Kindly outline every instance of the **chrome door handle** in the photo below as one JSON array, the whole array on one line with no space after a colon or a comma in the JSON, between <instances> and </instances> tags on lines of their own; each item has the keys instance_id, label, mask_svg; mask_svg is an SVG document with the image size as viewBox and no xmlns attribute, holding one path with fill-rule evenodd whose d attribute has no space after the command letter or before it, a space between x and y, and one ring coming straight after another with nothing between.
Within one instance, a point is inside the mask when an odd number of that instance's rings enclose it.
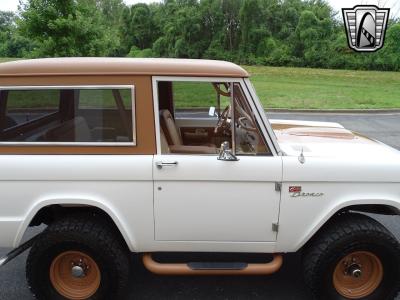
<instances>
[{"instance_id":1,"label":"chrome door handle","mask_svg":"<svg viewBox=\"0 0 400 300\"><path fill-rule=\"evenodd\" d=\"M157 168L162 169L164 167L171 167L179 165L177 161L171 162L166 162L158 161L154 164L156 164Z\"/></svg>"}]
</instances>

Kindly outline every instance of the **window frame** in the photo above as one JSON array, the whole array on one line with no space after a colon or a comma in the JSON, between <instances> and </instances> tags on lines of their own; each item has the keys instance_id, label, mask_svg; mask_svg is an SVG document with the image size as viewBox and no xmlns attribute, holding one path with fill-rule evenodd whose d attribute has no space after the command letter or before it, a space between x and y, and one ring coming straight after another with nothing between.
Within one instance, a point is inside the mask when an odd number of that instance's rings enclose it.
<instances>
[{"instance_id":1,"label":"window frame","mask_svg":"<svg viewBox=\"0 0 400 300\"><path fill-rule=\"evenodd\" d=\"M43 85L36 85L34 86L0 86L0 93L3 91L18 91L41 90L80 90L97 90L129 89L131 97L132 121L132 142L32 142L0 141L0 147L5 146L49 146L94 147L129 147L137 145L136 120L136 110L135 87L134 85L49 85L51 86Z\"/></svg>"},{"instance_id":2,"label":"window frame","mask_svg":"<svg viewBox=\"0 0 400 300\"><path fill-rule=\"evenodd\" d=\"M158 89L158 82L162 81L181 82L209 82L210 84L213 82L225 82L230 84L238 83L241 87L248 103L255 114L260 131L264 138L267 146L271 152L271 156L279 156L278 146L274 143L276 142L271 136L270 131L272 128L268 121L261 116L259 108L260 104L256 102L259 98L254 97L248 87L245 82L245 78L221 77L199 77L161 76L153 76L152 79L153 101L154 105L154 111L156 142L156 147L157 155L163 155L161 149L160 125L158 108L159 110ZM234 152L235 148L231 147ZM201 154L193 154L197 156ZM174 154L179 156L179 153Z\"/></svg>"}]
</instances>

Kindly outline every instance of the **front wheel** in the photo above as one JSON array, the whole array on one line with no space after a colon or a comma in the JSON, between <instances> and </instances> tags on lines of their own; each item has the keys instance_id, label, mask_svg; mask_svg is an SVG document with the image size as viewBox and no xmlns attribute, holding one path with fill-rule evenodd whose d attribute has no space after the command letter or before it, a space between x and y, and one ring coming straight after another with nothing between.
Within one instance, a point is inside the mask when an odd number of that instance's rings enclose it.
<instances>
[{"instance_id":1,"label":"front wheel","mask_svg":"<svg viewBox=\"0 0 400 300\"><path fill-rule=\"evenodd\" d=\"M317 299L341 300L352 299L375 300L394 300L400 289L400 245L394 236L378 222L368 216L351 213L340 216L327 225L311 243L305 249L303 260L304 276L305 281L312 291Z\"/></svg>"},{"instance_id":2,"label":"front wheel","mask_svg":"<svg viewBox=\"0 0 400 300\"><path fill-rule=\"evenodd\" d=\"M86 216L69 216L50 225L33 246L28 257L26 271L27 279L31 290L37 299L64 299L75 300L94 299L98 300L105 299L122 299L129 279L129 252L119 237L118 232L112 228L109 223L95 216Z\"/></svg>"}]
</instances>

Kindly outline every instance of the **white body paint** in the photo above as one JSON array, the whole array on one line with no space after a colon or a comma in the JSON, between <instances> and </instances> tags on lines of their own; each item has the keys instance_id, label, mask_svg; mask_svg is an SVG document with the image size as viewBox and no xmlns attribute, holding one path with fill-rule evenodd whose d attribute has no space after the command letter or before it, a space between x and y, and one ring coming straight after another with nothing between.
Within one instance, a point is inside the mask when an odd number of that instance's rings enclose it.
<instances>
[{"instance_id":1,"label":"white body paint","mask_svg":"<svg viewBox=\"0 0 400 300\"><path fill-rule=\"evenodd\" d=\"M17 247L27 227L37 212L43 207L54 204L80 206L88 205L102 209L113 219L131 250L137 252L168 251L253 252L295 252L310 239L327 220L342 208L360 204L381 204L400 209L400 153L387 145L354 135L336 123L272 120L272 126L287 125L295 130L275 129L275 137L270 124L263 113L258 113L258 117L265 125L262 130L273 152L273 156L240 157L240 161L218 161L216 155L160 155L159 125L157 120L155 134L158 146L158 153L154 155L0 155L0 189L1 193L0 226L0 247ZM251 108L261 112L262 108L248 80L230 79L241 83L247 96L252 98ZM297 197L291 197L289 186L301 186L303 194ZM177 165L159 168L155 165L159 162L177 162ZM328 129L332 137L321 137L318 128ZM300 128L313 128L311 136L303 133ZM272 231L272 223L279 223L279 232ZM299 163L299 156L303 152L305 163ZM276 191L276 183L282 183L281 191ZM158 107L156 94L154 90L154 107ZM156 81L159 77L153 77L153 89ZM196 80L214 80L205 77Z\"/></svg>"}]
</instances>

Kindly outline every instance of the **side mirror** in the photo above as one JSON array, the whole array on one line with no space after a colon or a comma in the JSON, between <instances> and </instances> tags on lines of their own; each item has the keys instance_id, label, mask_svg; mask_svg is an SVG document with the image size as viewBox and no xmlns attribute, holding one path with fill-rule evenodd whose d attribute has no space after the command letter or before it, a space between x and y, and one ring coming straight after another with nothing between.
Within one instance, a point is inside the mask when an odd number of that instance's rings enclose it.
<instances>
[{"instance_id":1,"label":"side mirror","mask_svg":"<svg viewBox=\"0 0 400 300\"><path fill-rule=\"evenodd\" d=\"M220 152L219 153L218 160L229 161L237 161L239 160L232 152L230 148L229 142L226 141L221 144Z\"/></svg>"}]
</instances>

